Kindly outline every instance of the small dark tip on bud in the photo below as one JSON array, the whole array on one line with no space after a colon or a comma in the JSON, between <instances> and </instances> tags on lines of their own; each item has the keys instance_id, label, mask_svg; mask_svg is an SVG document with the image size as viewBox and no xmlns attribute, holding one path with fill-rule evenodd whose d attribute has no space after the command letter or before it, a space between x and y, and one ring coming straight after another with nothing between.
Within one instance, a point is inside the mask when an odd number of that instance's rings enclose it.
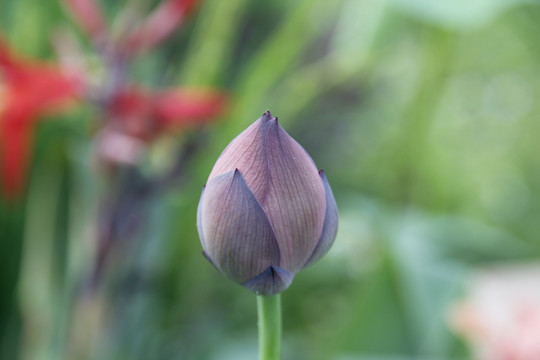
<instances>
[{"instance_id":1,"label":"small dark tip on bud","mask_svg":"<svg viewBox=\"0 0 540 360\"><path fill-rule=\"evenodd\" d=\"M325 169L320 169L319 171L319 175L323 175L325 173L324 170Z\"/></svg>"},{"instance_id":2,"label":"small dark tip on bud","mask_svg":"<svg viewBox=\"0 0 540 360\"><path fill-rule=\"evenodd\" d=\"M243 183L243 176L241 172L238 168L235 168L235 169L232 176L231 181L236 181L241 180Z\"/></svg>"},{"instance_id":3,"label":"small dark tip on bud","mask_svg":"<svg viewBox=\"0 0 540 360\"><path fill-rule=\"evenodd\" d=\"M263 121L267 122L271 120L277 120L277 117L275 117L271 114L270 110L267 110L267 111L263 113L262 118Z\"/></svg>"}]
</instances>

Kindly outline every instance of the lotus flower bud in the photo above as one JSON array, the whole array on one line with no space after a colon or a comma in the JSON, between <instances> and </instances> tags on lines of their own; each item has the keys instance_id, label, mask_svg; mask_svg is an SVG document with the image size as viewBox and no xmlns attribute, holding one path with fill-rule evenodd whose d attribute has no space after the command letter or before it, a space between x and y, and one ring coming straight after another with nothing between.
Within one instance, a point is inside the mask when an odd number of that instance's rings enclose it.
<instances>
[{"instance_id":1,"label":"lotus flower bud","mask_svg":"<svg viewBox=\"0 0 540 360\"><path fill-rule=\"evenodd\" d=\"M272 295L283 291L291 284L294 274L321 258L330 248L336 236L338 219L337 207L330 187L323 171L318 171L313 161L305 150L283 130L274 116L267 112L231 142L219 157L210 174L198 206L197 227L205 256L222 272L235 282L239 283L259 295Z\"/></svg>"}]
</instances>

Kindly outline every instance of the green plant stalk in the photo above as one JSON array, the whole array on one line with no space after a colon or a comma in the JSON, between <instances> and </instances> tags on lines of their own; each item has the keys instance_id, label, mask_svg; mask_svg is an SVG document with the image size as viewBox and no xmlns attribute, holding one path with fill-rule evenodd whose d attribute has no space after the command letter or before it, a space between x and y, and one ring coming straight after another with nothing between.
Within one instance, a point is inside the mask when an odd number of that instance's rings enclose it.
<instances>
[{"instance_id":1,"label":"green plant stalk","mask_svg":"<svg viewBox=\"0 0 540 360\"><path fill-rule=\"evenodd\" d=\"M280 294L272 296L257 296L258 321L259 335L259 360L281 360L281 334L282 330L281 309L281 299Z\"/></svg>"}]
</instances>

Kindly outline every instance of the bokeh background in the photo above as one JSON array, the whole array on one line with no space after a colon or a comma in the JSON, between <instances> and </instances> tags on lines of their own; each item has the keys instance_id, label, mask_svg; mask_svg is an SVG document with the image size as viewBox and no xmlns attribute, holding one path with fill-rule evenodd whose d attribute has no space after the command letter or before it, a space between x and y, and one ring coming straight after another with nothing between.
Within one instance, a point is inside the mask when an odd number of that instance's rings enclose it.
<instances>
[{"instance_id":1,"label":"bokeh background","mask_svg":"<svg viewBox=\"0 0 540 360\"><path fill-rule=\"evenodd\" d=\"M540 105L540 7L536 1L504 0L304 0L98 1L108 25L106 35L113 40L164 3L194 3L166 38L110 70L109 54L88 8L77 16L72 4L88 6L93 1L5 0L0 1L0 36L18 57L63 68L84 62L83 82L99 94L80 94L53 113L34 114L28 170L20 181L21 190L4 189L0 206L0 358L5 359L255 359L257 352L256 308L253 294L226 279L203 258L195 224L197 202L215 159L230 140L269 108L285 129L304 146L332 184L340 212L340 228L334 247L319 263L297 275L290 289L283 293L284 359L297 360L540 359L540 272L536 263L540 257ZM204 88L224 94L226 106L212 109L204 121L177 124L147 137L116 127L121 136L101 140L115 118L108 109L110 71L122 71L125 83L137 83L151 89ZM8 124L9 76L0 69L0 123ZM2 126L3 162L15 161L8 147L12 126ZM144 121L157 121L143 112Z\"/></svg>"}]
</instances>

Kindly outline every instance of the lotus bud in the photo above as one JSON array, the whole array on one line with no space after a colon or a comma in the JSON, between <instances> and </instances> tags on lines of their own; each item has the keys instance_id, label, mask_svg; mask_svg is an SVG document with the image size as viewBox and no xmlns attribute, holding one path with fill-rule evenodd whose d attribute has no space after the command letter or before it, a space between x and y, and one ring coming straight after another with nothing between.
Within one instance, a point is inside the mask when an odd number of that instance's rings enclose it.
<instances>
[{"instance_id":1,"label":"lotus bud","mask_svg":"<svg viewBox=\"0 0 540 360\"><path fill-rule=\"evenodd\" d=\"M330 187L323 171L319 172L308 154L278 123L278 119L267 112L233 140L220 155L210 174L200 199L197 216L197 226L204 254L213 265L231 279L259 295L272 295L282 292L290 285L296 273L321 258L333 244L337 232L338 216L337 207Z\"/></svg>"}]
</instances>

